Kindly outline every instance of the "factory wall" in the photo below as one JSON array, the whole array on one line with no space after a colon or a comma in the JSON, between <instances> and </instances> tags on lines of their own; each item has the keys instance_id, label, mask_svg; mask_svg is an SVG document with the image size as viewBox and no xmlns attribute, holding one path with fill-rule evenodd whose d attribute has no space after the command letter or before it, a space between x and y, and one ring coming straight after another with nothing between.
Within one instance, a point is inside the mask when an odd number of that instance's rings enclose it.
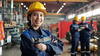
<instances>
[{"instance_id":1,"label":"factory wall","mask_svg":"<svg viewBox=\"0 0 100 56\"><path fill-rule=\"evenodd\" d=\"M58 33L59 31L59 37L62 38L66 37L68 35L66 33L70 31L70 26L72 23L72 21L60 21L58 25L58 30L59 28ZM95 20L93 23L93 28L97 30L97 22ZM87 23L91 24L89 21Z\"/></svg>"}]
</instances>

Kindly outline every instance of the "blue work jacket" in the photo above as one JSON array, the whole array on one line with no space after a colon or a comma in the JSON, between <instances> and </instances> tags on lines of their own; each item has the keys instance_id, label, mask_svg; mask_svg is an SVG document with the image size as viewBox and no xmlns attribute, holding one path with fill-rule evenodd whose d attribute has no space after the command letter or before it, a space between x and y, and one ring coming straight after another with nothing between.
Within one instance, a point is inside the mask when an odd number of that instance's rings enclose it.
<instances>
[{"instance_id":1,"label":"blue work jacket","mask_svg":"<svg viewBox=\"0 0 100 56\"><path fill-rule=\"evenodd\" d=\"M30 28L24 31L21 35L21 44L20 48L22 53L22 56L53 56L57 54L62 54L63 50L63 45L62 41L59 40L53 35L52 34L50 31L42 29L43 28L39 28L42 34L41 36L36 30L34 30L31 26ZM38 43L42 43L46 45L47 45L47 50L46 51L42 51L39 49L35 47L36 46L34 45ZM52 40L56 40L55 41L57 40L57 42L52 42Z\"/></svg>"},{"instance_id":2,"label":"blue work jacket","mask_svg":"<svg viewBox=\"0 0 100 56\"><path fill-rule=\"evenodd\" d=\"M88 23L81 23L79 24L80 28L86 26L84 25L88 25L88 28L86 28L80 31L80 38L83 39L89 39L90 38L90 34L91 28Z\"/></svg>"},{"instance_id":3,"label":"blue work jacket","mask_svg":"<svg viewBox=\"0 0 100 56\"><path fill-rule=\"evenodd\" d=\"M80 34L78 30L79 29L79 25L77 24L73 24L70 26L70 30L72 38L79 38L80 36Z\"/></svg>"}]
</instances>

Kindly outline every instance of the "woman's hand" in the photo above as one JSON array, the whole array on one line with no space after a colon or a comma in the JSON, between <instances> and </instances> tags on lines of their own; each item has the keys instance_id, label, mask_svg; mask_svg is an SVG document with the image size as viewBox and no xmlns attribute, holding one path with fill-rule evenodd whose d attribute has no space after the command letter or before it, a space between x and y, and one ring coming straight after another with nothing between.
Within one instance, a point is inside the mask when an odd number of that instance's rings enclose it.
<instances>
[{"instance_id":1,"label":"woman's hand","mask_svg":"<svg viewBox=\"0 0 100 56\"><path fill-rule=\"evenodd\" d=\"M47 45L40 43L38 44L36 44L35 47L40 49L41 51L45 51L47 49Z\"/></svg>"},{"instance_id":2,"label":"woman's hand","mask_svg":"<svg viewBox=\"0 0 100 56\"><path fill-rule=\"evenodd\" d=\"M81 31L81 29L78 29L78 31Z\"/></svg>"},{"instance_id":3,"label":"woman's hand","mask_svg":"<svg viewBox=\"0 0 100 56\"><path fill-rule=\"evenodd\" d=\"M88 25L84 26L87 28L88 28Z\"/></svg>"},{"instance_id":4,"label":"woman's hand","mask_svg":"<svg viewBox=\"0 0 100 56\"><path fill-rule=\"evenodd\" d=\"M52 39L53 44L54 43L57 43L59 41L57 40Z\"/></svg>"}]
</instances>

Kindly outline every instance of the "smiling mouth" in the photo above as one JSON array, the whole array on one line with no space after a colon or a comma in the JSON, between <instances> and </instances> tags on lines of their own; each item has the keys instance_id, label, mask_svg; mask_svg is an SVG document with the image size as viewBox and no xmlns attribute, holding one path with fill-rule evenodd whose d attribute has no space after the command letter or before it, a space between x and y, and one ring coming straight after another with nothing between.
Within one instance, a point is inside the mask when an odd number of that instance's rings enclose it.
<instances>
[{"instance_id":1,"label":"smiling mouth","mask_svg":"<svg viewBox=\"0 0 100 56\"><path fill-rule=\"evenodd\" d=\"M40 21L36 21L36 24L40 24L41 22Z\"/></svg>"}]
</instances>

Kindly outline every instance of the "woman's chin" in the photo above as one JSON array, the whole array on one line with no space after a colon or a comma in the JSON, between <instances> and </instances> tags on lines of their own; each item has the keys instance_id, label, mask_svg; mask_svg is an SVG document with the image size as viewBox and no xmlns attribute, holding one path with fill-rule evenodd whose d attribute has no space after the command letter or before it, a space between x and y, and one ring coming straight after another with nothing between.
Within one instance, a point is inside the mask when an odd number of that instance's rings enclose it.
<instances>
[{"instance_id":1,"label":"woman's chin","mask_svg":"<svg viewBox=\"0 0 100 56\"><path fill-rule=\"evenodd\" d=\"M40 27L42 25L40 24L35 24L35 26Z\"/></svg>"}]
</instances>

